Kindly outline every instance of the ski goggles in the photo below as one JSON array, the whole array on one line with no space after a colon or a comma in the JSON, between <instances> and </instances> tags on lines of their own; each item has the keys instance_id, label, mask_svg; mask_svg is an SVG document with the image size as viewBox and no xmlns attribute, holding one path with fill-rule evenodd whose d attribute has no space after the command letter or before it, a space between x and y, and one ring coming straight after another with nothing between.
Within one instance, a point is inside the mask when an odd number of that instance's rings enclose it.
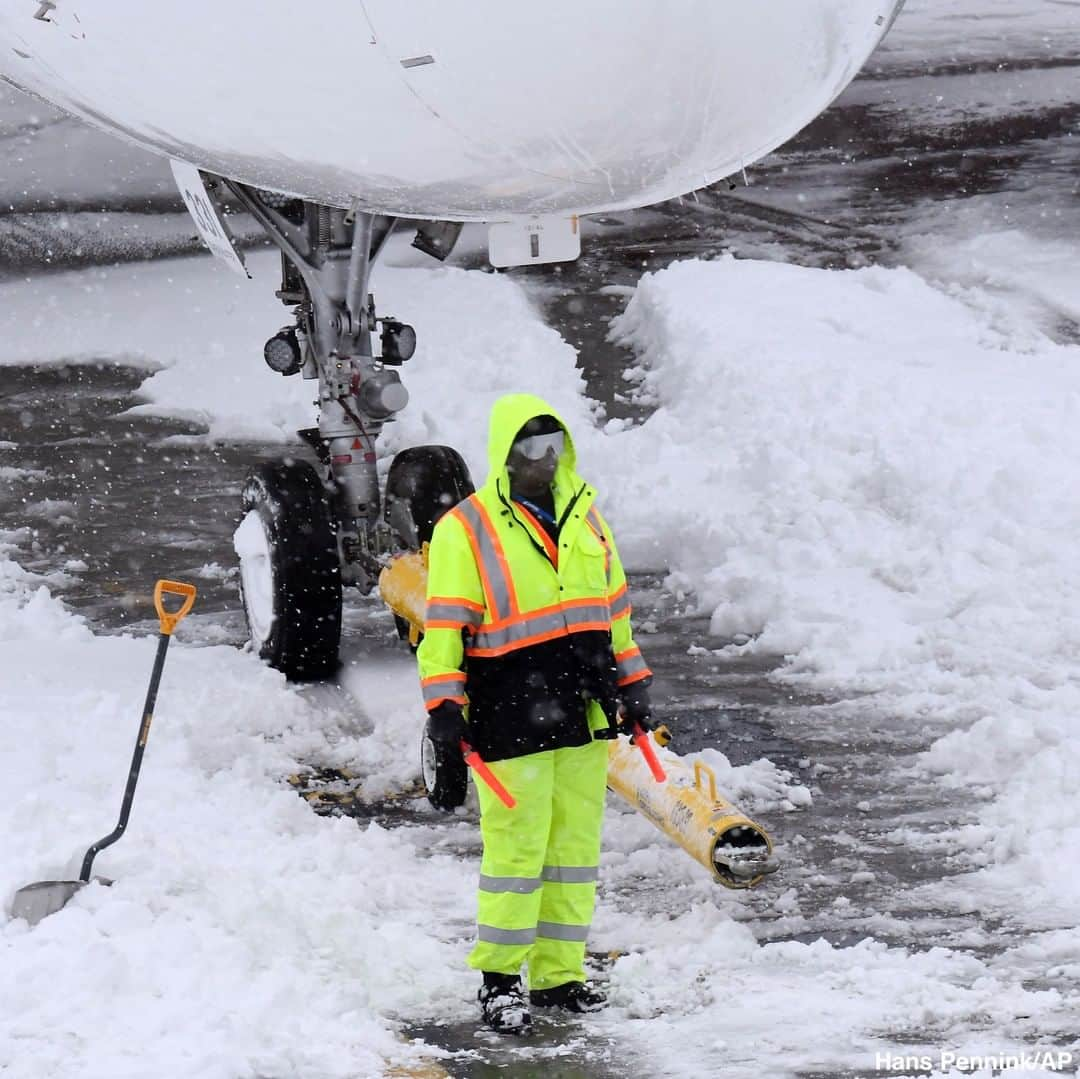
<instances>
[{"instance_id":1,"label":"ski goggles","mask_svg":"<svg viewBox=\"0 0 1080 1079\"><path fill-rule=\"evenodd\" d=\"M534 435L520 439L513 444L513 450L527 459L533 461L542 460L552 449L558 457L562 454L565 441L565 434L561 431L552 433Z\"/></svg>"}]
</instances>

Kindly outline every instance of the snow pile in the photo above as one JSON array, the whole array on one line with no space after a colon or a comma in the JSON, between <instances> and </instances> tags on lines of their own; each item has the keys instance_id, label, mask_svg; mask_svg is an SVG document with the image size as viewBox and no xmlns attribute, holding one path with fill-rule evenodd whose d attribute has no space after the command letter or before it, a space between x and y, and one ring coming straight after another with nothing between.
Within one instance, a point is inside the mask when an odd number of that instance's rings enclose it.
<instances>
[{"instance_id":1,"label":"snow pile","mask_svg":"<svg viewBox=\"0 0 1080 1079\"><path fill-rule=\"evenodd\" d=\"M1044 1014L1058 1002L1057 993L1033 991L998 980L979 959L939 949L914 954L867 938L850 948L837 948L823 940L757 945L750 930L733 922L709 905L703 904L677 917L649 922L650 948L619 959L613 971L614 1005L627 1011L619 1026L631 1037L643 1037L644 1074L693 1075L886 1074L873 1066L885 1044L900 1045L891 1052L940 1055L937 1047L960 1044L975 1016L982 1016L1004 1046L1012 1042L1008 1032L1023 1009Z\"/></svg>"},{"instance_id":2,"label":"snow pile","mask_svg":"<svg viewBox=\"0 0 1080 1079\"><path fill-rule=\"evenodd\" d=\"M790 657L783 677L839 694L876 693L859 707L929 719L945 726L974 723L942 740L927 758L929 768L995 787L1002 795L986 812L986 859L1014 861L1012 886L1053 880L1063 910L1080 902L1080 882L1040 863L1048 848L1067 863L1080 857L1080 816L1070 779L1080 772L1080 548L1080 506L1073 477L1080 454L1080 348L1053 344L980 292L940 292L907 270L820 271L727 259L712 263L686 262L645 278L615 332L641 353L640 386L660 407L641 428L618 435L619 458L641 464L605 486L619 493L614 513L630 560L654 565L669 551L677 581L697 588L718 635L754 634L753 648Z\"/></svg>"},{"instance_id":3,"label":"snow pile","mask_svg":"<svg viewBox=\"0 0 1080 1079\"><path fill-rule=\"evenodd\" d=\"M348 669L345 681L379 719L374 736L359 738L246 653L175 643L171 648L129 833L94 864L116 883L84 889L66 908L31 930L21 921L0 921L0 1070L16 1079L48 1075L216 1077L247 1075L380 1076L390 1063L417 1063L421 1050L394 1037L395 1020L471 1022L476 977L466 970L476 868L475 824L442 821L393 829L316 816L282 780L301 759L355 761L376 775L414 734L417 693L409 658ZM720 1059L731 1074L759 1074L764 1059L828 1068L874 1058L890 1032L913 1029L944 1041L990 1019L1005 1047L1015 1045L1014 1014L1050 1021L1062 1004L1057 992L1033 991L975 959L938 949L920 956L868 940L848 950L824 942L757 945L750 929L732 920L744 897L722 892L636 813L610 814L593 947L621 952L610 973L612 1008L589 1021L589 1041L623 1045L649 1074L711 1074ZM5 848L0 864L0 904L6 906L15 888L36 879L73 877L86 844L112 827L155 645L151 639L96 638L12 562L1 559L0 662L9 674L0 685L0 750L6 765L7 795L0 809ZM667 919L648 916L657 900L670 910Z\"/></svg>"},{"instance_id":4,"label":"snow pile","mask_svg":"<svg viewBox=\"0 0 1080 1079\"><path fill-rule=\"evenodd\" d=\"M1072 235L1080 224L1080 212L1067 219L1055 214L1043 224L1043 234L1034 234L1028 229L1000 227L1000 217L994 218L1000 202L1011 201L1014 210L1024 196L1012 191L1000 196L970 199L966 205L944 205L938 212L921 221L904 242L904 254L918 265L921 273L1009 299L1011 307L1020 308L1030 323L1043 326L1050 336L1069 338L1073 332L1069 327L1080 323L1080 270L1075 243L1060 239L1060 235ZM1041 197L1037 191L1027 196L1032 203Z\"/></svg>"},{"instance_id":5,"label":"snow pile","mask_svg":"<svg viewBox=\"0 0 1080 1079\"><path fill-rule=\"evenodd\" d=\"M261 343L287 320L264 275L261 287L234 277L215 263L200 257L62 273L3 284L4 309L0 315L4 343L0 364L57 364L92 363L104 358L158 372L143 385L140 393L155 406L156 413L207 425L211 436L277 441L295 437L295 429L309 425L312 412L310 386L301 387L298 381L270 377L261 359Z\"/></svg>"},{"instance_id":6,"label":"snow pile","mask_svg":"<svg viewBox=\"0 0 1080 1079\"><path fill-rule=\"evenodd\" d=\"M132 411L177 418L206 427L208 440L294 441L296 429L314 425L316 383L273 375L262 361L262 343L288 320L288 312L272 294L279 271L278 255L262 251L248 258L254 281L237 278L207 256L68 272L1 285L0 364L87 364L107 356L154 372L139 389L146 402ZM522 290L508 278L455 269L379 264L374 281L380 312L395 314L416 326L418 353L402 372L414 404L386 428L379 449L385 455L419 442L452 442L464 453L479 483L486 473L487 415L494 400L503 393L527 390L548 397L579 428L591 423L592 407L583 397L584 383L574 368L575 352L538 318ZM405 237L391 241L390 256L407 262Z\"/></svg>"},{"instance_id":7,"label":"snow pile","mask_svg":"<svg viewBox=\"0 0 1080 1079\"><path fill-rule=\"evenodd\" d=\"M382 308L417 325L422 348L404 373L415 404L387 433L386 451L417 440L457 444L481 479L489 403L509 389L541 392L565 413L631 566L672 565L673 583L697 589L719 634L757 633L748 647L789 653L789 677L846 692L877 691L880 708L977 725L940 741L928 763L945 773L973 763L988 784L1012 783L989 810L999 859L1036 858L1050 825L1057 843L1072 824L1066 777L1076 769L1071 700L1078 628L1072 614L1076 517L1065 476L1076 449L1075 349L1056 348L983 299L949 297L902 270L836 274L733 261L682 264L644 280L618 331L642 353L641 383L660 407L641 428L596 430L571 348L543 324L511 279L483 274L384 266L376 283ZM385 829L316 817L281 779L307 761L355 767L368 799L400 792L415 779L416 674L408 656L348 669L343 679L367 712L354 731L242 652L172 646L130 833L95 866L118 883L89 890L35 930L0 922L0 1065L13 1074L145 1075L148 1058L168 1060L170 1076L378 1074L385 1060L410 1056L392 1034L393 1018L461 1020L473 1016L474 979L462 962L472 934L474 865L462 865L463 823ZM761 947L734 921L745 900L723 893L637 814L615 812L609 820L593 946L625 952L610 971L614 1006L595 1026L659 1072L671 1064L706 1075L720 1062L758 1073L763 1058L839 1068L873 1056L896 1031L945 1043L991 1018L1006 1048L1023 1035L1015 1015L1052 1023L1059 995L1025 989L1018 974L942 949L916 955L869 940L851 949L793 941ZM0 755L7 765L8 795L0 809L0 905L25 882L75 873L85 844L112 827L154 649L149 639L97 638L13 562L0 559ZM55 359L138 353L169 364L146 381L147 409L197 417L215 437L276 436L310 421L307 386L266 373L256 345L282 317L261 286L233 285L201 260L38 280L37 299L54 306ZM767 761L737 770L715 752L706 758L738 792L761 806L801 805L806 793ZM10 361L44 360L40 340L9 315L30 301L21 284L2 287ZM123 322L134 280L147 306L136 329Z\"/></svg>"},{"instance_id":8,"label":"snow pile","mask_svg":"<svg viewBox=\"0 0 1080 1079\"><path fill-rule=\"evenodd\" d=\"M764 758L743 766L733 766L725 754L716 749L707 748L689 757L691 761L700 760L711 768L716 778L717 787L729 799L748 814L774 814L778 811L789 812L812 803L811 792L787 770Z\"/></svg>"},{"instance_id":9,"label":"snow pile","mask_svg":"<svg viewBox=\"0 0 1080 1079\"><path fill-rule=\"evenodd\" d=\"M431 932L432 921L468 936L473 883L447 854L418 858L410 842L373 824L319 819L281 779L302 759L321 753L333 724L251 656L227 648L172 645L128 835L95 862L95 872L116 879L111 889L93 885L31 932L23 921L0 921L0 1070L15 1079L48 1075L209 1077L260 1074L347 1076L380 1074L388 1061L416 1059L417 1052L397 1040L386 1017L401 1012L459 1013L469 1008L461 940L444 941ZM5 797L0 808L0 906L6 908L15 889L35 879L74 879L86 847L115 823L155 647L153 639L97 638L12 561L0 562L0 758L4 761ZM399 704L386 722L414 725L411 710Z\"/></svg>"},{"instance_id":10,"label":"snow pile","mask_svg":"<svg viewBox=\"0 0 1080 1079\"><path fill-rule=\"evenodd\" d=\"M1054 777L1077 764L1073 675L1080 642L1078 508L1072 492L1072 462L1080 458L1078 349L1053 345L984 290L940 292L909 271L876 269L838 273L730 260L682 263L644 279L616 332L643 356L639 382L659 408L640 429L597 431L572 349L541 321L518 286L506 276L392 264L379 267L375 284L381 309L416 324L421 346L403 373L414 403L384 434L383 459L407 443L445 442L461 448L478 482L486 472L486 421L491 402L503 392L528 390L550 398L571 422L585 474L596 483L631 567L671 567L673 585L696 591L721 637L756 635L752 648L790 656L786 676L842 694L876 692L882 711L929 717L946 727L984 722L940 745L927 763L945 774L981 760L981 778L1011 791L988 815L996 836L983 858L1030 860L1051 838L1060 843L1070 800ZM282 439L312 421L312 384L276 378L262 367L257 345L284 315L265 287L276 273L276 257L265 252L252 260L257 283L238 282L203 258L68 274L2 286L6 362L52 362L126 354L157 370L142 386L146 411L197 418L214 438L253 436ZM49 318L50 348L43 356L41 331L26 310ZM390 263L411 257L397 244ZM405 782L392 765L387 783Z\"/></svg>"},{"instance_id":11,"label":"snow pile","mask_svg":"<svg viewBox=\"0 0 1080 1079\"><path fill-rule=\"evenodd\" d=\"M436 269L388 265L377 267L374 284L380 308L416 326L418 340L417 354L401 372L413 402L385 431L381 452L391 453L412 444L447 442L462 452L478 485L486 478L488 419L493 402L505 393L530 392L545 398L562 413L577 439L592 432L597 406L585 397L585 382L576 366L576 351L552 329L546 326L520 286L509 277L447 267Z\"/></svg>"}]
</instances>

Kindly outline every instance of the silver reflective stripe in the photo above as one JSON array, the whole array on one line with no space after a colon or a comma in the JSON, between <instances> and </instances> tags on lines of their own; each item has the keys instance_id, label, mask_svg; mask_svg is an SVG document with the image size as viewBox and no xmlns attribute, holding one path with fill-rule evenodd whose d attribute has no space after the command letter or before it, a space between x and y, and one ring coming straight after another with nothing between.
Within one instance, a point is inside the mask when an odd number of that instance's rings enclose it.
<instances>
[{"instance_id":1,"label":"silver reflective stripe","mask_svg":"<svg viewBox=\"0 0 1080 1079\"><path fill-rule=\"evenodd\" d=\"M497 630L486 630L481 627L474 635L468 646L469 650L481 649L504 648L514 643L541 634L565 629L565 620L561 611L557 611L531 617L525 615L521 621Z\"/></svg>"},{"instance_id":2,"label":"silver reflective stripe","mask_svg":"<svg viewBox=\"0 0 1080 1079\"><path fill-rule=\"evenodd\" d=\"M464 696L465 692L465 678L463 674L460 679L451 679L441 680L430 684L422 685L422 696L426 703L441 700L449 697Z\"/></svg>"},{"instance_id":3,"label":"silver reflective stripe","mask_svg":"<svg viewBox=\"0 0 1080 1079\"><path fill-rule=\"evenodd\" d=\"M510 617L513 613L510 584L503 570L496 539L490 534L480 510L474 504L470 498L456 506L452 512L458 516L476 541L475 548L482 564L478 567L485 582L485 594L489 584L491 592L485 596L492 620L497 621Z\"/></svg>"},{"instance_id":4,"label":"silver reflective stripe","mask_svg":"<svg viewBox=\"0 0 1080 1079\"><path fill-rule=\"evenodd\" d=\"M606 628L610 625L609 609L606 603L586 606L573 606L533 616L526 615L511 625L495 630L478 629L467 645L467 651L498 649L509 650L520 642L528 641L538 635L568 633L600 625Z\"/></svg>"},{"instance_id":5,"label":"silver reflective stripe","mask_svg":"<svg viewBox=\"0 0 1080 1079\"><path fill-rule=\"evenodd\" d=\"M629 598L628 593L624 591L621 596L611 602L610 612L612 621L618 618L631 615L631 604Z\"/></svg>"},{"instance_id":6,"label":"silver reflective stripe","mask_svg":"<svg viewBox=\"0 0 1080 1079\"><path fill-rule=\"evenodd\" d=\"M572 632L576 626L583 626L601 624L607 627L610 623L610 609L606 601L600 601L594 604L567 606L563 608L562 613L568 628Z\"/></svg>"},{"instance_id":7,"label":"silver reflective stripe","mask_svg":"<svg viewBox=\"0 0 1080 1079\"><path fill-rule=\"evenodd\" d=\"M533 928L514 930L507 930L480 923L478 927L478 938L481 942L506 945L531 945L535 940L537 929Z\"/></svg>"},{"instance_id":8,"label":"silver reflective stripe","mask_svg":"<svg viewBox=\"0 0 1080 1079\"><path fill-rule=\"evenodd\" d=\"M479 883L480 889L491 893L506 893L529 894L540 888L541 884L540 878L514 877L516 876L503 877L480 874Z\"/></svg>"},{"instance_id":9,"label":"silver reflective stripe","mask_svg":"<svg viewBox=\"0 0 1080 1079\"><path fill-rule=\"evenodd\" d=\"M549 939L571 942L586 942L590 926L587 925L567 925L549 922L539 922L536 930L537 934Z\"/></svg>"},{"instance_id":10,"label":"silver reflective stripe","mask_svg":"<svg viewBox=\"0 0 1080 1079\"><path fill-rule=\"evenodd\" d=\"M546 866L542 869L542 879L547 882L570 883L590 883L598 881L598 867Z\"/></svg>"},{"instance_id":11,"label":"silver reflective stripe","mask_svg":"<svg viewBox=\"0 0 1080 1079\"><path fill-rule=\"evenodd\" d=\"M628 677L650 671L639 652L622 657L616 656L617 677L620 684L624 683Z\"/></svg>"},{"instance_id":12,"label":"silver reflective stripe","mask_svg":"<svg viewBox=\"0 0 1080 1079\"><path fill-rule=\"evenodd\" d=\"M440 602L431 602L426 605L425 622L450 622L460 626L471 625L479 625L482 621L482 613L466 606Z\"/></svg>"}]
</instances>

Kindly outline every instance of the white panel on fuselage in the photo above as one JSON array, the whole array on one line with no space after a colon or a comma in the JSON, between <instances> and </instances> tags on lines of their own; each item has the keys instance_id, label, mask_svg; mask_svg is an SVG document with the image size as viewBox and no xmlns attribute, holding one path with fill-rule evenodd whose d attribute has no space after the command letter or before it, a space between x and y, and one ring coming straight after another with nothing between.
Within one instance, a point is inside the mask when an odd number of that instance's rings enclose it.
<instances>
[{"instance_id":1,"label":"white panel on fuselage","mask_svg":"<svg viewBox=\"0 0 1080 1079\"><path fill-rule=\"evenodd\" d=\"M264 0L256 5L197 0L172 5L138 0L59 0L45 22L34 18L38 0L6 0L0 15L0 75L138 143L223 175L330 204L438 218L496 220L522 215L586 213L654 203L728 176L786 140L827 105L854 76L881 36L899 0L783 0L737 5L714 0L548 0L536 4L493 0L322 0L317 4Z\"/></svg>"}]
</instances>

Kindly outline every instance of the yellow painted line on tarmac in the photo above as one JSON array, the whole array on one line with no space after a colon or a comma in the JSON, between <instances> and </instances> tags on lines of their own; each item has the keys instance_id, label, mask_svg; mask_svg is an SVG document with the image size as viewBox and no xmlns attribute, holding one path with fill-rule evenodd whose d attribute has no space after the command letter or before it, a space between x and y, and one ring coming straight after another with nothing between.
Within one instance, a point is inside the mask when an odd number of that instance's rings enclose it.
<instances>
[{"instance_id":1,"label":"yellow painted line on tarmac","mask_svg":"<svg viewBox=\"0 0 1080 1079\"><path fill-rule=\"evenodd\" d=\"M408 1066L398 1066L385 1073L386 1079L452 1079L451 1075L439 1063L431 1062Z\"/></svg>"}]
</instances>

